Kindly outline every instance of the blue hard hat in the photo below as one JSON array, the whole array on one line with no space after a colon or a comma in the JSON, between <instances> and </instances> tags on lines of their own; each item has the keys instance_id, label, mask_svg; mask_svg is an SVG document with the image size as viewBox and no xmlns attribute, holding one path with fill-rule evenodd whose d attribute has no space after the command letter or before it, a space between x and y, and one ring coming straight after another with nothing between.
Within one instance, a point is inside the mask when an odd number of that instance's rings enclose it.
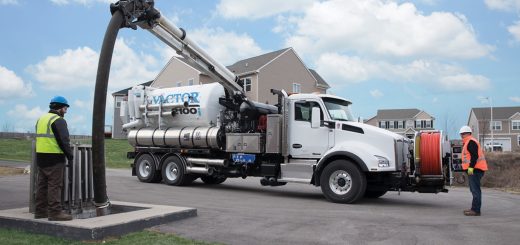
<instances>
[{"instance_id":1,"label":"blue hard hat","mask_svg":"<svg viewBox=\"0 0 520 245\"><path fill-rule=\"evenodd\" d=\"M64 106L70 107L68 103L67 99L62 96L56 96L51 99L50 104L54 103L61 104L66 105Z\"/></svg>"}]
</instances>

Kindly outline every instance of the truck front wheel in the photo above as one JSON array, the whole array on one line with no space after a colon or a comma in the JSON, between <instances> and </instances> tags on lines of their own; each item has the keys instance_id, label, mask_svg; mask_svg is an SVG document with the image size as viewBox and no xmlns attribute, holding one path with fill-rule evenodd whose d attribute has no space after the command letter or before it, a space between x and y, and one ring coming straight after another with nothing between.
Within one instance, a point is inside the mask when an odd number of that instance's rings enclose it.
<instances>
[{"instance_id":1,"label":"truck front wheel","mask_svg":"<svg viewBox=\"0 0 520 245\"><path fill-rule=\"evenodd\" d=\"M339 203L353 203L360 199L364 195L366 188L366 178L364 174L356 165L349 161L345 160L335 160L325 167L320 177L320 184L323 194L329 201Z\"/></svg>"},{"instance_id":2,"label":"truck front wheel","mask_svg":"<svg viewBox=\"0 0 520 245\"><path fill-rule=\"evenodd\" d=\"M162 164L162 175L164 183L169 185L180 186L187 185L193 182L194 178L191 174L187 174L185 168L184 164L179 157L175 156L168 156Z\"/></svg>"}]
</instances>

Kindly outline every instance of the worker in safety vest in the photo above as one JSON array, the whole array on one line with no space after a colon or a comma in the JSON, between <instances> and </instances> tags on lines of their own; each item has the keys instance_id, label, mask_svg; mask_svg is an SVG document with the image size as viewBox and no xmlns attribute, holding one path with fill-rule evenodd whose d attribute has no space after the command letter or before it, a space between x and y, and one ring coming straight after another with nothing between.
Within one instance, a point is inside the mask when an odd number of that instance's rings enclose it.
<instances>
[{"instance_id":1,"label":"worker in safety vest","mask_svg":"<svg viewBox=\"0 0 520 245\"><path fill-rule=\"evenodd\" d=\"M462 126L459 132L463 141L462 156L462 166L463 170L467 171L468 176L469 180L469 186L473 197L471 209L464 210L464 215L469 216L480 216L481 212L481 200L482 198L480 185L481 179L486 171L488 170L487 163L482 149L479 143L476 139L472 137L472 129L468 126Z\"/></svg>"},{"instance_id":2,"label":"worker in safety vest","mask_svg":"<svg viewBox=\"0 0 520 245\"><path fill-rule=\"evenodd\" d=\"M70 145L69 134L66 121L63 118L69 106L67 100L61 96L57 96L51 99L49 107L49 112L40 117L36 124L36 161L38 169L37 191L35 201L35 219L46 218L52 221L64 221L71 220L72 216L63 211L61 203L62 196L63 178L66 160L71 163L73 159L73 154Z\"/></svg>"}]
</instances>

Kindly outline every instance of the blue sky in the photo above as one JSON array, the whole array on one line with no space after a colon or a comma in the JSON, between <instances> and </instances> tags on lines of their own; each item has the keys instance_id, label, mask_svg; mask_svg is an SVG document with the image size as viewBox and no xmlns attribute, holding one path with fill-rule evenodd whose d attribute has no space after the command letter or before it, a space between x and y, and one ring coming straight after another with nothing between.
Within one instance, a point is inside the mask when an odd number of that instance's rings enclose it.
<instances>
[{"instance_id":1,"label":"blue sky","mask_svg":"<svg viewBox=\"0 0 520 245\"><path fill-rule=\"evenodd\" d=\"M453 1L449 0L389 1L370 0L364 1L331 0L327 1L301 0L264 0L176 1L156 0L156 6L162 14L181 27L216 59L227 65L241 59L292 46L309 68L315 68L332 87L330 93L353 100L353 114L366 119L374 116L378 109L417 108L432 114L436 119L436 128L447 130L452 136L456 136L456 130L466 122L471 108L489 106L489 102L480 98L490 97L494 106L520 106L520 0L479 0ZM110 16L108 0L0 0L0 21L2 28L0 51L0 106L0 131L32 131L35 120L46 111L49 99L55 95L62 95L70 99L71 107L66 117L72 134L90 134L94 85L100 47ZM120 31L116 46L109 85L109 93L153 79L174 52L146 31L125 29ZM112 111L107 109L107 125L112 123ZM109 109L113 102L109 95Z\"/></svg>"}]
</instances>

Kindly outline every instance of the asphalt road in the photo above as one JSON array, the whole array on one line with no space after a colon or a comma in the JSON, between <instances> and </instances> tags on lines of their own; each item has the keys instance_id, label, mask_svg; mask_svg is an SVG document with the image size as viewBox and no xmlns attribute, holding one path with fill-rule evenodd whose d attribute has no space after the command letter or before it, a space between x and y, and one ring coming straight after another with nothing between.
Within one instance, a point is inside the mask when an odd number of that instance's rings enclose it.
<instances>
[{"instance_id":1,"label":"asphalt road","mask_svg":"<svg viewBox=\"0 0 520 245\"><path fill-rule=\"evenodd\" d=\"M198 217L188 219L154 227L154 230L176 234L186 238L231 244L484 244L517 244L520 239L520 195L488 189L483 190L483 217L464 217L462 211L470 206L471 196L469 190L462 188L451 188L449 193L433 194L403 193L389 193L378 199L365 199L354 205L337 204L326 201L319 188L300 184L289 184L279 187L261 187L258 178L238 179L229 179L222 184L214 186L205 185L199 180L189 187L174 187L161 184L148 184L139 182L136 177L132 177L129 170L107 170L107 193L112 200L192 207L198 208ZM27 206L29 176L0 176L0 209L16 208Z\"/></svg>"}]
</instances>

